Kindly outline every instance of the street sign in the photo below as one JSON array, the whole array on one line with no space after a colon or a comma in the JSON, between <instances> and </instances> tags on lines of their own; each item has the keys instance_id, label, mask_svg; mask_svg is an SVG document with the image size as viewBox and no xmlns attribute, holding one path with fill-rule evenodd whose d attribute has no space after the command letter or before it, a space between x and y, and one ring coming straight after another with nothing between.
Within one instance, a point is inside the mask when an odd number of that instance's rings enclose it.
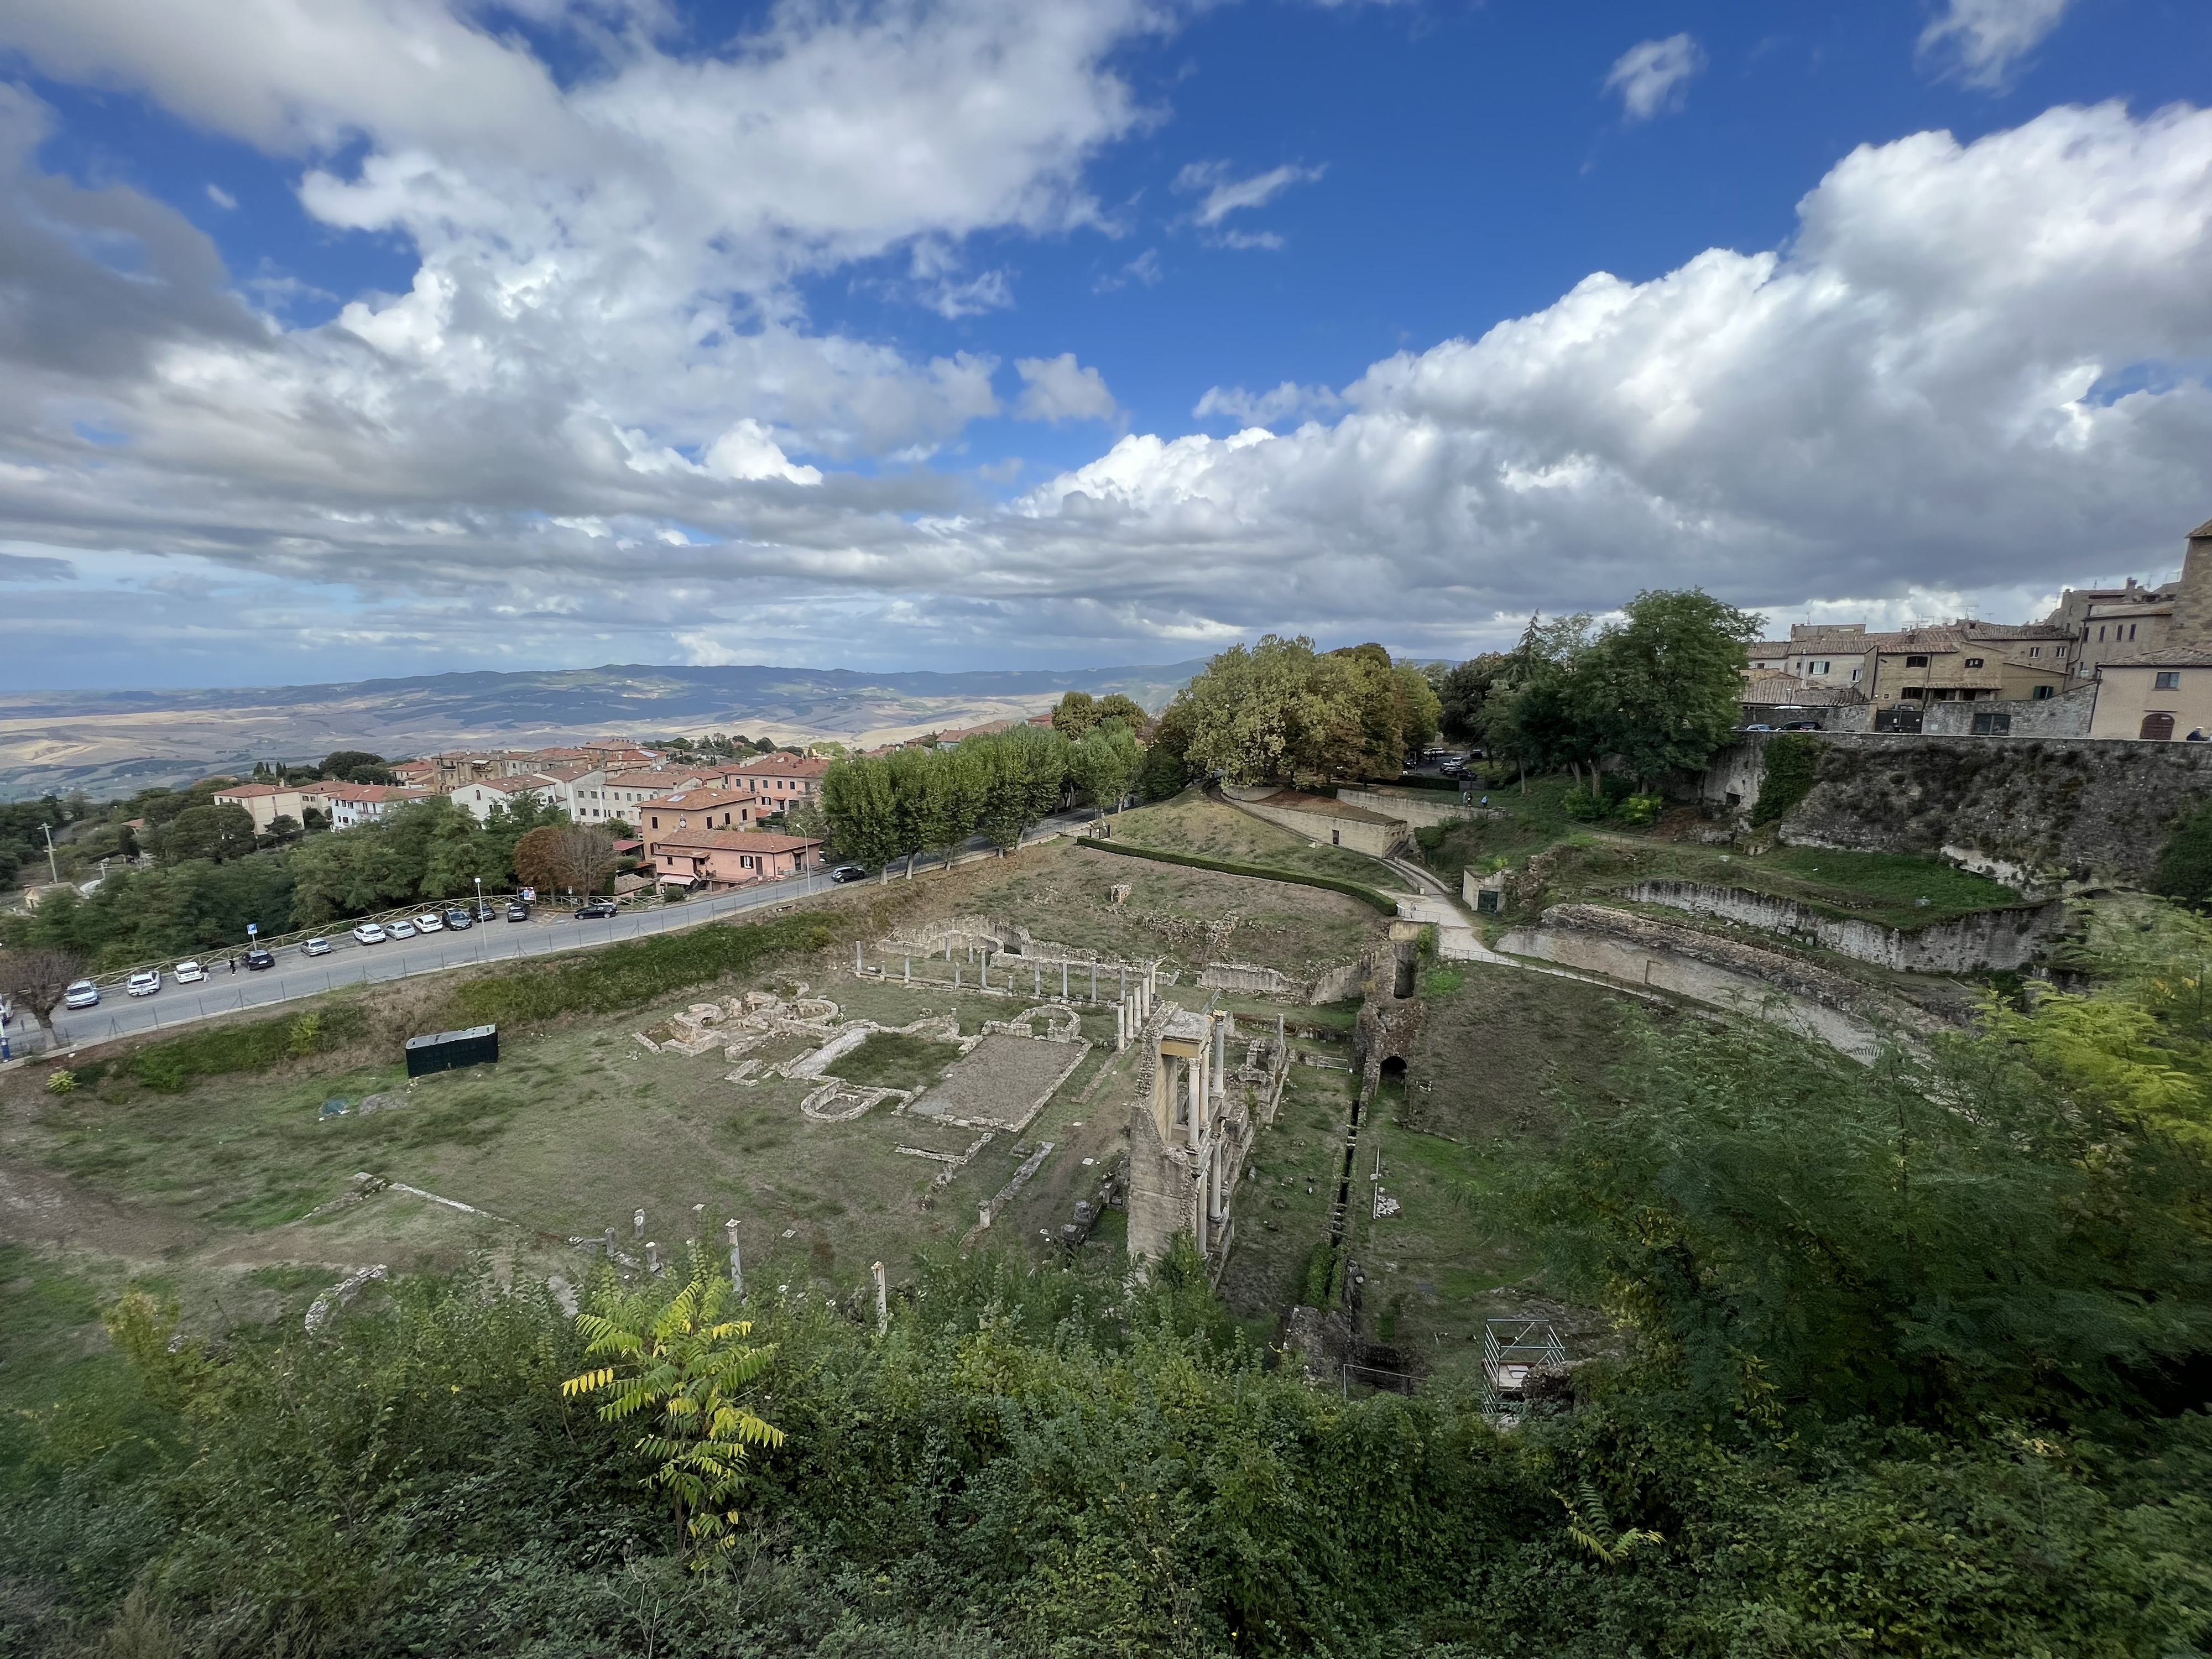
<instances>
[{"instance_id":1,"label":"street sign","mask_svg":"<svg viewBox=\"0 0 2212 1659\"><path fill-rule=\"evenodd\" d=\"M250 940L258 935L258 923L248 922L246 930Z\"/></svg>"}]
</instances>

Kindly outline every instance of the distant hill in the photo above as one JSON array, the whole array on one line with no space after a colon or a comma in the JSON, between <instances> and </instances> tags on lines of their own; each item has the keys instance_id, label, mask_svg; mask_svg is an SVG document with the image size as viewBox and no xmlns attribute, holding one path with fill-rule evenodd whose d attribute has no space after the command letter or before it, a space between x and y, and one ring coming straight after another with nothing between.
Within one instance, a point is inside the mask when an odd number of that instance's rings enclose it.
<instances>
[{"instance_id":1,"label":"distant hill","mask_svg":"<svg viewBox=\"0 0 2212 1659\"><path fill-rule=\"evenodd\" d=\"M891 673L742 665L706 667L624 665L570 671L457 673L308 686L114 692L0 693L0 799L82 788L97 797L249 767L258 759L314 759L337 748L361 748L392 757L459 747L524 748L617 733L640 738L718 731L793 742L830 739L863 744L1041 712L1067 690L1125 694L1156 711L1204 664L1196 660L1164 665L1068 671Z\"/></svg>"}]
</instances>

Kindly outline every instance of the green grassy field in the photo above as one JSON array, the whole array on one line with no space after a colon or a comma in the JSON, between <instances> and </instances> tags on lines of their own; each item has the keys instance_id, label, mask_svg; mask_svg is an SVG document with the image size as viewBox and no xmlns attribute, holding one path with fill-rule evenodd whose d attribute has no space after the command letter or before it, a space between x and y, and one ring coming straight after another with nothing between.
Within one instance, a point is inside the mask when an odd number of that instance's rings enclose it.
<instances>
[{"instance_id":1,"label":"green grassy field","mask_svg":"<svg viewBox=\"0 0 2212 1659\"><path fill-rule=\"evenodd\" d=\"M1337 847L1322 845L1193 789L1168 800L1121 813L1110 820L1115 838L1146 847L1273 867L1337 877L1388 890L1404 890L1408 884L1379 860Z\"/></svg>"}]
</instances>

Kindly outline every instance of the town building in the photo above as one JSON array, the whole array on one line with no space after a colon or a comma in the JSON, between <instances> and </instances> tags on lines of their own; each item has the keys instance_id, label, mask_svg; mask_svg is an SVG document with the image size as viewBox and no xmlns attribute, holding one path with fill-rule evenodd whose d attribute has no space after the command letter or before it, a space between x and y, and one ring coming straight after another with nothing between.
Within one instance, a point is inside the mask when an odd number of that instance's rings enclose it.
<instances>
[{"instance_id":1,"label":"town building","mask_svg":"<svg viewBox=\"0 0 2212 1659\"><path fill-rule=\"evenodd\" d=\"M2173 648L2102 664L2090 729L2091 737L2163 741L2212 739L2212 650Z\"/></svg>"},{"instance_id":2,"label":"town building","mask_svg":"<svg viewBox=\"0 0 2212 1659\"><path fill-rule=\"evenodd\" d=\"M654 882L699 892L739 886L797 875L818 859L819 841L800 836L736 830L698 829L665 833L648 844Z\"/></svg>"},{"instance_id":3,"label":"town building","mask_svg":"<svg viewBox=\"0 0 2212 1659\"><path fill-rule=\"evenodd\" d=\"M763 808L760 797L750 789L724 789L701 786L650 799L640 805L635 827L648 852L660 837L698 829L749 829Z\"/></svg>"},{"instance_id":4,"label":"town building","mask_svg":"<svg viewBox=\"0 0 2212 1659\"><path fill-rule=\"evenodd\" d=\"M239 806L250 812L257 836L269 835L276 817L288 817L296 825L303 823L304 791L319 788L319 785L291 786L261 784L246 784L217 790L212 796L213 805Z\"/></svg>"},{"instance_id":5,"label":"town building","mask_svg":"<svg viewBox=\"0 0 2212 1659\"><path fill-rule=\"evenodd\" d=\"M818 800L823 778L832 762L823 757L799 756L779 751L753 757L720 770L717 780L723 787L751 787L762 797L762 813L780 812L793 805Z\"/></svg>"},{"instance_id":6,"label":"town building","mask_svg":"<svg viewBox=\"0 0 2212 1659\"><path fill-rule=\"evenodd\" d=\"M301 805L322 811L331 830L342 830L385 819L398 807L430 798L433 791L393 785L367 785L325 781L301 786Z\"/></svg>"}]
</instances>

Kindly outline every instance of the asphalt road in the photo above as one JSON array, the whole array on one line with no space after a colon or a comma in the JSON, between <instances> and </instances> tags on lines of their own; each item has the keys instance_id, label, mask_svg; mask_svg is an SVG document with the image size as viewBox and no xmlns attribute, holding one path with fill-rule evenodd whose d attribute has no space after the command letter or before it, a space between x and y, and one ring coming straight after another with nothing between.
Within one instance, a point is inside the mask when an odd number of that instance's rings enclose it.
<instances>
[{"instance_id":1,"label":"asphalt road","mask_svg":"<svg viewBox=\"0 0 2212 1659\"><path fill-rule=\"evenodd\" d=\"M666 905L641 905L606 920L577 921L568 908L540 907L529 922L482 922L464 932L443 932L364 947L355 941L344 924L332 924L331 954L309 958L295 945L276 951L277 966L257 972L228 970L226 956L216 955L208 981L181 986L166 973L161 990L149 997L130 999L120 986L103 989L103 1001L93 1009L55 1012L56 1047L67 1048L179 1026L224 1013L266 1007L351 985L374 983L465 966L503 962L585 949L698 925L708 920L782 905L834 890L825 874L813 874ZM5 1028L17 1058L44 1045L29 1018L18 1013ZM1068 831L1096 816L1088 810L1046 820L1024 839L1030 842ZM988 851L969 850L957 856L956 863L988 855ZM916 873L940 867L940 861L917 861Z\"/></svg>"}]
</instances>

